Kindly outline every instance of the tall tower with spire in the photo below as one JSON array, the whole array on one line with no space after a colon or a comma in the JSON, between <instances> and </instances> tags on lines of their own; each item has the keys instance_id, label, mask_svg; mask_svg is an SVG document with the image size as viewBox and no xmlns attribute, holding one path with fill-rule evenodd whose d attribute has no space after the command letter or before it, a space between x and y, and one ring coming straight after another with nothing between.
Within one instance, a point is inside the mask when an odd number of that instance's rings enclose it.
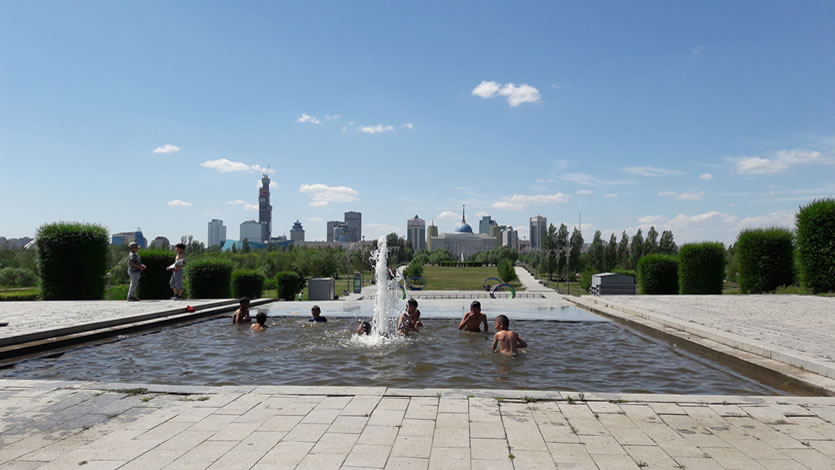
<instances>
[{"instance_id":1,"label":"tall tower with spire","mask_svg":"<svg viewBox=\"0 0 835 470\"><path fill-rule=\"evenodd\" d=\"M270 203L270 179L268 175L269 169L269 165L267 171L264 172L261 180L262 186L259 190L259 222L261 225L261 242L267 242L271 239L272 215L272 207Z\"/></svg>"}]
</instances>

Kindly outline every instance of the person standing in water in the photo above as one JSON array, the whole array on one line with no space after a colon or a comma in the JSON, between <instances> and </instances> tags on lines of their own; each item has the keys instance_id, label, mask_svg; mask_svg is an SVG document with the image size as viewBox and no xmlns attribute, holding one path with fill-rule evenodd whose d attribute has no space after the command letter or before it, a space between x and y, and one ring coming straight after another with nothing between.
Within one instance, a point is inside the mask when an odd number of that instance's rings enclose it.
<instances>
[{"instance_id":1,"label":"person standing in water","mask_svg":"<svg viewBox=\"0 0 835 470\"><path fill-rule=\"evenodd\" d=\"M418 302L412 298L407 303L406 309L400 316L398 320L397 327L398 332L406 336L411 332L417 333L423 325L420 319L420 312L417 308L418 306Z\"/></svg>"},{"instance_id":2,"label":"person standing in water","mask_svg":"<svg viewBox=\"0 0 835 470\"><path fill-rule=\"evenodd\" d=\"M481 332L480 326L483 324L485 333L488 333L488 325L487 316L481 312L481 306L479 301L473 301L471 304L471 308L469 312L465 314L458 326L459 330L470 332Z\"/></svg>"}]
</instances>

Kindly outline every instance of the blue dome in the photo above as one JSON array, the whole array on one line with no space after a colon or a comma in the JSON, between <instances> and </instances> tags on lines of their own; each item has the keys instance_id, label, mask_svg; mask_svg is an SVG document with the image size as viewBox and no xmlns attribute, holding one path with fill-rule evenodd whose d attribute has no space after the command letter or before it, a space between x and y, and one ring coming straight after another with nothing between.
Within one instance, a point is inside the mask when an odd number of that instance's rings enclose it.
<instances>
[{"instance_id":1,"label":"blue dome","mask_svg":"<svg viewBox=\"0 0 835 470\"><path fill-rule=\"evenodd\" d=\"M470 225L464 222L463 222L456 225L455 230L456 233L473 233L473 231Z\"/></svg>"}]
</instances>

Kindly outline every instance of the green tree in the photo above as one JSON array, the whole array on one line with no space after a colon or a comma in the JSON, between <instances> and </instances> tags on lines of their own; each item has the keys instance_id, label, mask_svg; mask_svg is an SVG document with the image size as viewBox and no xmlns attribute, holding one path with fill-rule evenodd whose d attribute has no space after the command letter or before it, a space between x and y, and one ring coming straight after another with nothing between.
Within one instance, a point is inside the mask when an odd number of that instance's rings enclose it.
<instances>
[{"instance_id":1,"label":"green tree","mask_svg":"<svg viewBox=\"0 0 835 470\"><path fill-rule=\"evenodd\" d=\"M662 233L659 244L659 249L660 253L664 254L673 255L677 254L678 248L674 240L673 234L671 230L666 230Z\"/></svg>"},{"instance_id":2,"label":"green tree","mask_svg":"<svg viewBox=\"0 0 835 470\"><path fill-rule=\"evenodd\" d=\"M621 239L618 245L618 264L621 268L628 269L630 264L629 257L629 238L625 231L623 230Z\"/></svg>"},{"instance_id":3,"label":"green tree","mask_svg":"<svg viewBox=\"0 0 835 470\"><path fill-rule=\"evenodd\" d=\"M654 226L651 226L648 232L644 245L644 254L654 254L659 252L659 242L658 238L659 236Z\"/></svg>"},{"instance_id":4,"label":"green tree","mask_svg":"<svg viewBox=\"0 0 835 470\"><path fill-rule=\"evenodd\" d=\"M815 200L800 208L796 216L797 242L800 271L804 285L816 293L835 291L835 235L835 198L825 198Z\"/></svg>"},{"instance_id":5,"label":"green tree","mask_svg":"<svg viewBox=\"0 0 835 470\"><path fill-rule=\"evenodd\" d=\"M553 223L550 224L543 240L542 241L542 246L545 258L545 270L548 274L548 279L552 280L552 273L555 267L557 256L556 252L558 243L557 238L557 230Z\"/></svg>"},{"instance_id":6,"label":"green tree","mask_svg":"<svg viewBox=\"0 0 835 470\"><path fill-rule=\"evenodd\" d=\"M631 242L631 246L630 253L631 251L630 269L636 269L638 262L644 253L644 242L642 232L643 231L639 228L637 232L633 237Z\"/></svg>"},{"instance_id":7,"label":"green tree","mask_svg":"<svg viewBox=\"0 0 835 470\"><path fill-rule=\"evenodd\" d=\"M242 253L249 253L250 251L250 249L249 242L247 238L244 238L242 242Z\"/></svg>"},{"instance_id":8,"label":"green tree","mask_svg":"<svg viewBox=\"0 0 835 470\"><path fill-rule=\"evenodd\" d=\"M574 279L576 273L580 273L583 269L582 259L581 255L584 242L582 235L579 229L575 227L570 238L569 270L569 278Z\"/></svg>"},{"instance_id":9,"label":"green tree","mask_svg":"<svg viewBox=\"0 0 835 470\"><path fill-rule=\"evenodd\" d=\"M597 272L602 272L606 270L606 248L603 241L601 232L597 230L594 235L593 241L591 245L590 253L591 257L591 263Z\"/></svg>"},{"instance_id":10,"label":"green tree","mask_svg":"<svg viewBox=\"0 0 835 470\"><path fill-rule=\"evenodd\" d=\"M558 272L565 275L567 267L567 252L569 249L569 233L566 224L561 224L557 233L556 239L555 248L559 253L558 264Z\"/></svg>"},{"instance_id":11,"label":"green tree","mask_svg":"<svg viewBox=\"0 0 835 470\"><path fill-rule=\"evenodd\" d=\"M616 235L613 232L610 237L609 241L606 247L605 264L604 271L610 271L614 270L617 266L617 262L618 256L617 250L618 248Z\"/></svg>"}]
</instances>

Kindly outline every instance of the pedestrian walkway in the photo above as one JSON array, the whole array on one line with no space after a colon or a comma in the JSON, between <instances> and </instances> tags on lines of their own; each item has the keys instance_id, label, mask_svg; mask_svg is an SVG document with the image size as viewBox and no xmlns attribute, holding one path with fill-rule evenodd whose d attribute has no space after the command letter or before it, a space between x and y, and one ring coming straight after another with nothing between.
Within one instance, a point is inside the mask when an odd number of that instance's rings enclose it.
<instances>
[{"instance_id":1,"label":"pedestrian walkway","mask_svg":"<svg viewBox=\"0 0 835 470\"><path fill-rule=\"evenodd\" d=\"M835 469L835 398L588 394L563 392L432 390L318 387L193 387L0 380L0 469L274 469L278 468L323 469L381 468L392 469L684 469L699 470L764 469Z\"/></svg>"}]
</instances>

